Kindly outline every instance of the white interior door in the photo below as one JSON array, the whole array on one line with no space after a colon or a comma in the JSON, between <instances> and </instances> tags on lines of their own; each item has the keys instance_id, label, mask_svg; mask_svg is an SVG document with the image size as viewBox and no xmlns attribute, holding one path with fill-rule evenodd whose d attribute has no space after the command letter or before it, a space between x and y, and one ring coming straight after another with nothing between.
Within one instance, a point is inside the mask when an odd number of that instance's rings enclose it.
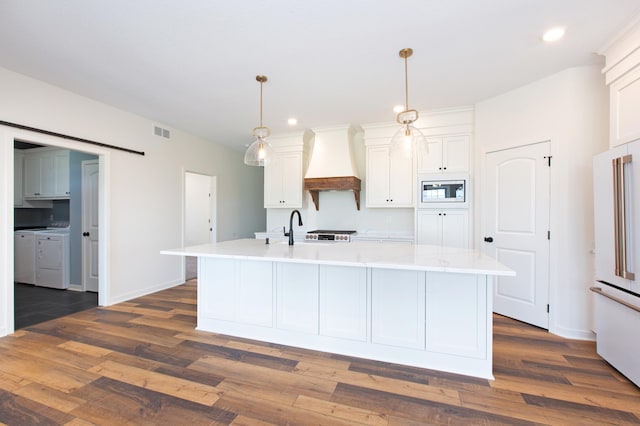
<instances>
[{"instance_id":1,"label":"white interior door","mask_svg":"<svg viewBox=\"0 0 640 426\"><path fill-rule=\"evenodd\" d=\"M549 259L549 167L548 160L550 145L549 141L488 153L485 158L485 188L483 197L485 210L483 251L517 272L515 277L497 277L495 281L494 294L494 312L547 329L548 329Z\"/></svg>"},{"instance_id":2,"label":"white interior door","mask_svg":"<svg viewBox=\"0 0 640 426\"><path fill-rule=\"evenodd\" d=\"M187 246L210 243L215 241L215 232L212 202L215 199L213 191L215 177L191 172L185 172L185 246Z\"/></svg>"},{"instance_id":3,"label":"white interior door","mask_svg":"<svg viewBox=\"0 0 640 426\"><path fill-rule=\"evenodd\" d=\"M82 175L81 179L82 203L82 278L83 289L86 291L98 292L99 272L99 204L99 160L87 160L82 162Z\"/></svg>"}]
</instances>

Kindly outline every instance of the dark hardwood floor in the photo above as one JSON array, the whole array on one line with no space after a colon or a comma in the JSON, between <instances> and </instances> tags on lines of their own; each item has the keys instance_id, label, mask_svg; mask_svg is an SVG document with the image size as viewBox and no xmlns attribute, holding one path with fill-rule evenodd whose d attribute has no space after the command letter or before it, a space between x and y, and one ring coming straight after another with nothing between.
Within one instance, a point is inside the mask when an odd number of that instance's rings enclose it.
<instances>
[{"instance_id":1,"label":"dark hardwood floor","mask_svg":"<svg viewBox=\"0 0 640 426\"><path fill-rule=\"evenodd\" d=\"M0 422L9 425L123 425L266 425L270 424L329 425L365 424L370 425L469 425L623 425L640 424L640 390L595 354L595 343L562 339L547 332L498 315L494 316L494 381L336 355L195 331L196 287L192 282L107 308L95 308L19 330L15 334L0 339Z\"/></svg>"},{"instance_id":2,"label":"dark hardwood floor","mask_svg":"<svg viewBox=\"0 0 640 426\"><path fill-rule=\"evenodd\" d=\"M47 321L98 306L98 294L93 292L82 292L42 287L38 287L33 285L20 283L14 283L14 312L15 330L42 322Z\"/></svg>"}]
</instances>

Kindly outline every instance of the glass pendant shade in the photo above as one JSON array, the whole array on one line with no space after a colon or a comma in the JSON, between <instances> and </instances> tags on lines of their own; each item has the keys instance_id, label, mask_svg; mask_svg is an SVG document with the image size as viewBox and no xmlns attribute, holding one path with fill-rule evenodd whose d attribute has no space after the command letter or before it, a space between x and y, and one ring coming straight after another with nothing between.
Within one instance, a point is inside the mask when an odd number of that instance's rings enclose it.
<instances>
[{"instance_id":1,"label":"glass pendant shade","mask_svg":"<svg viewBox=\"0 0 640 426\"><path fill-rule=\"evenodd\" d=\"M268 165L273 155L272 148L269 142L264 139L257 137L255 141L249 146L245 153L244 160L244 164L252 166L261 166L263 167Z\"/></svg>"},{"instance_id":2,"label":"glass pendant shade","mask_svg":"<svg viewBox=\"0 0 640 426\"><path fill-rule=\"evenodd\" d=\"M259 118L260 126L253 129L253 135L256 139L254 141L248 148L245 153L244 160L244 164L251 166L266 166L270 163L273 153L272 147L266 139L270 134L270 129L262 124L262 86L267 80L267 76L259 75L255 78L260 84L260 93Z\"/></svg>"},{"instance_id":3,"label":"glass pendant shade","mask_svg":"<svg viewBox=\"0 0 640 426\"><path fill-rule=\"evenodd\" d=\"M427 148L425 135L422 132L410 123L406 123L394 133L391 141L389 153L391 155L401 154L407 157L412 157L417 149L418 156L424 154Z\"/></svg>"},{"instance_id":4,"label":"glass pendant shade","mask_svg":"<svg viewBox=\"0 0 640 426\"><path fill-rule=\"evenodd\" d=\"M417 150L417 155L422 156L428 152L428 146L425 138L422 132L412 124L417 121L419 117L418 111L414 109L409 109L408 94L408 73L407 60L413 53L412 48L406 48L399 51L400 58L404 59L405 77L405 109L397 114L396 121L402 126L393 134L390 145L389 156L401 154L407 157L413 157Z\"/></svg>"}]
</instances>

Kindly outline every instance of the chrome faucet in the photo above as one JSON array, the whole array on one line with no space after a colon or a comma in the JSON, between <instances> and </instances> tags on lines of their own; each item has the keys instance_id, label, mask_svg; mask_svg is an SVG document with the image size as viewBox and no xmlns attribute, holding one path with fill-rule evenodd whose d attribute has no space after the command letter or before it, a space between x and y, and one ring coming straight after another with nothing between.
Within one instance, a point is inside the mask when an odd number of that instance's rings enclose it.
<instances>
[{"instance_id":1,"label":"chrome faucet","mask_svg":"<svg viewBox=\"0 0 640 426\"><path fill-rule=\"evenodd\" d=\"M297 210L293 210L291 213L290 217L289 228L289 239L288 244L290 245L294 245L293 230L293 218L296 213L297 213L298 217L298 226L302 226L303 224L300 212Z\"/></svg>"}]
</instances>

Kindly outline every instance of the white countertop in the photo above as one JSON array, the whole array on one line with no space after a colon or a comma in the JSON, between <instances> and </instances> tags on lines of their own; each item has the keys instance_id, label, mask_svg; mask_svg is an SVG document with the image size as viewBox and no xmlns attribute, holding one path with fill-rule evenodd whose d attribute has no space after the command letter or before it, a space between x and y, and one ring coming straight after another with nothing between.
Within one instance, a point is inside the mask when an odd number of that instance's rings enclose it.
<instances>
[{"instance_id":1,"label":"white countertop","mask_svg":"<svg viewBox=\"0 0 640 426\"><path fill-rule=\"evenodd\" d=\"M324 264L361 267L413 270L489 275L514 276L515 272L488 256L477 250L427 245L418 245L398 243L385 243L357 241L349 243L314 242L296 242L293 246L289 246L286 239L270 240L270 244L265 244L265 240L257 239L240 239L211 244L207 244L161 251L161 254L185 256L263 260L267 261Z\"/></svg>"}]
</instances>

